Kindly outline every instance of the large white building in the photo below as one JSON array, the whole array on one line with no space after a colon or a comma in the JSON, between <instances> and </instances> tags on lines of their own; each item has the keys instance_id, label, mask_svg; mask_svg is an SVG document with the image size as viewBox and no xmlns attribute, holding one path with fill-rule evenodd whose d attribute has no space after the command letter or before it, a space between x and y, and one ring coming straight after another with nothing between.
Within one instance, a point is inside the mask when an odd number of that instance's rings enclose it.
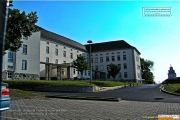
<instances>
[{"instance_id":1,"label":"large white building","mask_svg":"<svg viewBox=\"0 0 180 120\"><path fill-rule=\"evenodd\" d=\"M72 79L75 77L80 77L80 73L76 71L76 69L71 67L72 63L77 57L77 55L83 55L89 62L89 45L82 45L82 44L70 39L52 32L46 30L42 28L39 32L34 33L29 37L22 37L23 44L19 51L17 52L6 51L3 60L3 79L51 79L55 80L66 79ZM121 68L121 72L117 75L116 80L135 81L141 81L140 52L136 48L130 45L123 40L117 40L119 41L114 41L101 43L91 44L91 50L92 54L91 55L92 68L93 72L92 77L94 79L113 80L107 73L107 68L110 63L118 64ZM90 78L90 71L86 70L83 74L83 78Z\"/></svg>"}]
</instances>

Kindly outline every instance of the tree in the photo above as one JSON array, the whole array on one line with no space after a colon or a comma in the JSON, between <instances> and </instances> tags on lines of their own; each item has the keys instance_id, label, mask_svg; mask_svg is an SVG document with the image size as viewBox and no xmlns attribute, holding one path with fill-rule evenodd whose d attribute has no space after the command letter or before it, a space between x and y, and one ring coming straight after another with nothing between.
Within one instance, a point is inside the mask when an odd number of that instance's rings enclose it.
<instances>
[{"instance_id":1,"label":"tree","mask_svg":"<svg viewBox=\"0 0 180 120\"><path fill-rule=\"evenodd\" d=\"M81 77L82 79L83 72L88 69L88 62L87 62L85 57L80 55L76 57L78 58L74 61L73 62L73 63L72 67L76 68L77 71L81 73Z\"/></svg>"},{"instance_id":2,"label":"tree","mask_svg":"<svg viewBox=\"0 0 180 120\"><path fill-rule=\"evenodd\" d=\"M113 77L114 81L115 79L115 78L120 71L120 67L119 66L112 63L108 65L108 74Z\"/></svg>"},{"instance_id":3,"label":"tree","mask_svg":"<svg viewBox=\"0 0 180 120\"><path fill-rule=\"evenodd\" d=\"M18 51L22 44L21 37L22 39L22 35L26 37L31 36L33 32L37 32L39 30L37 26L35 26L35 24L38 20L38 18L36 14L36 12L32 12L28 14L27 14L23 11L21 14L20 11L17 9L12 9L14 10L9 9L8 16L7 27L6 34L5 45L4 50L10 50L15 52ZM10 6L12 6L12 2L11 0Z\"/></svg>"},{"instance_id":4,"label":"tree","mask_svg":"<svg viewBox=\"0 0 180 120\"><path fill-rule=\"evenodd\" d=\"M154 77L152 72L150 71L153 70L154 62L150 60L145 60L142 58L140 59L141 63L141 67L142 79L145 79L145 83L154 83Z\"/></svg>"}]
</instances>

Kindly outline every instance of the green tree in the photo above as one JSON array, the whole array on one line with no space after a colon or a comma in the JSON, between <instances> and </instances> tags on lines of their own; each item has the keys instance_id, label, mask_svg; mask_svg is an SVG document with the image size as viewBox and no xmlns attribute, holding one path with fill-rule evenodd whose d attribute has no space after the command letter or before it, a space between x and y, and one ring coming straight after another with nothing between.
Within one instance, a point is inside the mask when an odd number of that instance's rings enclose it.
<instances>
[{"instance_id":1,"label":"green tree","mask_svg":"<svg viewBox=\"0 0 180 120\"><path fill-rule=\"evenodd\" d=\"M113 77L114 81L115 79L115 78L120 71L120 67L119 66L112 63L108 65L108 74Z\"/></svg>"},{"instance_id":2,"label":"green tree","mask_svg":"<svg viewBox=\"0 0 180 120\"><path fill-rule=\"evenodd\" d=\"M37 32L39 30L37 26L35 26L35 24L38 20L38 18L36 12L32 12L27 14L23 11L22 13L17 9L9 9L8 15L7 26L6 34L5 45L4 50L18 51L21 46L23 42L21 41L22 35L26 37L31 36L33 32ZM11 0L10 6L12 6L12 2Z\"/></svg>"},{"instance_id":3,"label":"green tree","mask_svg":"<svg viewBox=\"0 0 180 120\"><path fill-rule=\"evenodd\" d=\"M74 61L73 60L73 64L72 67L76 68L77 71L81 73L81 77L82 79L83 72L89 68L88 66L88 62L87 62L85 57L80 55L76 57L78 58Z\"/></svg>"},{"instance_id":4,"label":"green tree","mask_svg":"<svg viewBox=\"0 0 180 120\"><path fill-rule=\"evenodd\" d=\"M141 67L142 79L145 79L145 83L156 83L154 81L154 77L152 72L150 71L153 70L154 62L150 60L145 60L142 58L140 59L141 63Z\"/></svg>"}]
</instances>

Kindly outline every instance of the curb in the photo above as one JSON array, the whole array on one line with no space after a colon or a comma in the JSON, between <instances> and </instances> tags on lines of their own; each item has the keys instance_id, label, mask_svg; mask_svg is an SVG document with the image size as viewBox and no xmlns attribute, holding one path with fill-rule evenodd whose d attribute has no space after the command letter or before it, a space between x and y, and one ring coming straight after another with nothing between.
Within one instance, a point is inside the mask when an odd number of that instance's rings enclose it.
<instances>
[{"instance_id":1,"label":"curb","mask_svg":"<svg viewBox=\"0 0 180 120\"><path fill-rule=\"evenodd\" d=\"M179 96L180 96L180 94L174 93L164 90L164 88L162 84L160 87L159 87L162 92L174 95Z\"/></svg>"},{"instance_id":2,"label":"curb","mask_svg":"<svg viewBox=\"0 0 180 120\"><path fill-rule=\"evenodd\" d=\"M46 95L46 97L51 98L55 98L66 99L70 99L83 100L90 100L103 101L109 101L118 102L122 99L120 98L107 98L93 97L94 96L89 97L75 96L67 96L53 95L55 96L51 95Z\"/></svg>"}]
</instances>

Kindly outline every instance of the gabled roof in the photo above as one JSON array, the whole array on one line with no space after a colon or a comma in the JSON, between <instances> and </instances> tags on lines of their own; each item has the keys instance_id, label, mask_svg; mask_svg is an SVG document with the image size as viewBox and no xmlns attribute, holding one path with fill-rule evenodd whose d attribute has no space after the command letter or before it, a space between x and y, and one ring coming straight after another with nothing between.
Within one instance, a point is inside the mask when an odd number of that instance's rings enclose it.
<instances>
[{"instance_id":1,"label":"gabled roof","mask_svg":"<svg viewBox=\"0 0 180 120\"><path fill-rule=\"evenodd\" d=\"M39 28L41 32L41 37L49 40L54 41L58 43L66 45L80 50L85 51L86 51L86 50L85 46L75 41L65 37L49 31L44 29L40 27Z\"/></svg>"},{"instance_id":2,"label":"gabled roof","mask_svg":"<svg viewBox=\"0 0 180 120\"><path fill-rule=\"evenodd\" d=\"M104 51L115 50L128 49L132 49L137 50L135 51L139 54L141 53L134 47L129 44L123 40L116 40L118 41L114 41L99 43L91 44L91 50L92 54L94 52ZM84 45L86 46L86 50L89 51L90 50L89 45L89 44Z\"/></svg>"}]
</instances>

